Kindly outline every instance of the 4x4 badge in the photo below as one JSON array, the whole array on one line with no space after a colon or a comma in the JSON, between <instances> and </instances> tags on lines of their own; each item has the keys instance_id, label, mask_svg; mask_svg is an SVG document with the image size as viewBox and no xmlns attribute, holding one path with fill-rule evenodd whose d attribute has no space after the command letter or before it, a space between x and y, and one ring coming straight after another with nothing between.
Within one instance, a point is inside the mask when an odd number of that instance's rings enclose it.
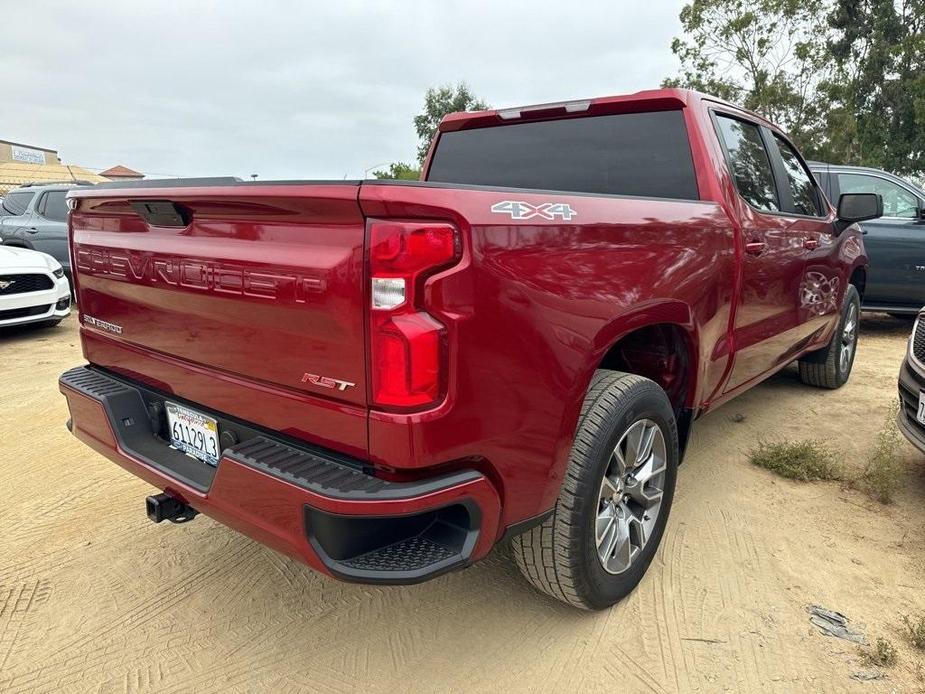
<instances>
[{"instance_id":1,"label":"4x4 badge","mask_svg":"<svg viewBox=\"0 0 925 694\"><path fill-rule=\"evenodd\" d=\"M490 212L502 214L509 214L513 220L525 220L537 217L548 220L553 220L560 218L565 221L569 221L578 214L568 203L558 203L548 202L535 205L523 201L506 200L493 204Z\"/></svg>"}]
</instances>

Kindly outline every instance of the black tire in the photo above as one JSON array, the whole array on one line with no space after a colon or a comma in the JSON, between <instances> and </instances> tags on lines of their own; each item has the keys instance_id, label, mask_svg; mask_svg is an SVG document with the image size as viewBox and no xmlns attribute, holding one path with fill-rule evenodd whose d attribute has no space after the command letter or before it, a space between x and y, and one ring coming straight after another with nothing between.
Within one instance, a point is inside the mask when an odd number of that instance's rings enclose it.
<instances>
[{"instance_id":1,"label":"black tire","mask_svg":"<svg viewBox=\"0 0 925 694\"><path fill-rule=\"evenodd\" d=\"M513 539L513 552L519 569L536 588L562 601L584 609L603 609L611 606L631 592L643 577L659 546L670 512L676 480L678 457L678 434L673 409L664 391L654 382L640 376L612 371L597 371L585 398L567 468L554 512L544 523ZM607 572L599 555L597 529L602 507L611 501L601 496L603 478L613 464L615 450L631 427L638 427L641 422L657 426L663 438L664 466L660 479L661 499L654 522L643 545L620 573Z\"/></svg>"},{"instance_id":2,"label":"black tire","mask_svg":"<svg viewBox=\"0 0 925 694\"><path fill-rule=\"evenodd\" d=\"M859 329L860 307L860 297L854 285L849 285L844 298L841 315L837 326L828 345L822 349L809 354L798 360L799 372L802 382L809 385L829 389L838 389L848 381L856 354ZM852 348L846 363L842 358L842 350L846 342L846 322L853 316L853 334L851 338Z\"/></svg>"}]
</instances>

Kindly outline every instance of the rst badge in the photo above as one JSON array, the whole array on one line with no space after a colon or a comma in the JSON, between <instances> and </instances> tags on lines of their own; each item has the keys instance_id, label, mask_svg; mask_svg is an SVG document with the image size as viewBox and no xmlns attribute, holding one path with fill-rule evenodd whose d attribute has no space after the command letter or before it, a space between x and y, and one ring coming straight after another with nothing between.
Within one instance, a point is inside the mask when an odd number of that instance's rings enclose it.
<instances>
[{"instance_id":1,"label":"rst badge","mask_svg":"<svg viewBox=\"0 0 925 694\"><path fill-rule=\"evenodd\" d=\"M304 383L310 383L313 385L330 389L335 389L339 391L344 391L350 387L354 387L355 383L309 373L304 373L301 382Z\"/></svg>"},{"instance_id":2,"label":"rst badge","mask_svg":"<svg viewBox=\"0 0 925 694\"><path fill-rule=\"evenodd\" d=\"M568 203L558 203L548 202L535 205L522 201L505 200L494 204L491 208L491 212L498 214L508 214L513 220L526 220L538 217L547 220L561 219L565 221L569 221L578 214Z\"/></svg>"}]
</instances>

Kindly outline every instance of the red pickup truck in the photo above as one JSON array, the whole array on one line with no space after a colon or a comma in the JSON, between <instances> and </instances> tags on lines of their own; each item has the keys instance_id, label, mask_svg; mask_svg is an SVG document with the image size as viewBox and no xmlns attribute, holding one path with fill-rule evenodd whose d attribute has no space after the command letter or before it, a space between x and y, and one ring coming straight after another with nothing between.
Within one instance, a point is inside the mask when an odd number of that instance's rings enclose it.
<instances>
[{"instance_id":1,"label":"red pickup truck","mask_svg":"<svg viewBox=\"0 0 925 694\"><path fill-rule=\"evenodd\" d=\"M540 590L582 608L606 608L640 582L665 532L679 465L695 419L797 359L804 382L832 389L845 383L852 367L867 260L856 221L874 217L882 204L876 195L844 195L835 213L794 147L774 125L733 105L686 90L654 90L631 95L446 116L433 143L421 181L112 183L70 191L70 241L85 365L60 377L75 436L164 492L146 499L151 520L188 521L200 511L333 577L357 582L412 583L472 564L508 538L523 574Z\"/></svg>"}]
</instances>

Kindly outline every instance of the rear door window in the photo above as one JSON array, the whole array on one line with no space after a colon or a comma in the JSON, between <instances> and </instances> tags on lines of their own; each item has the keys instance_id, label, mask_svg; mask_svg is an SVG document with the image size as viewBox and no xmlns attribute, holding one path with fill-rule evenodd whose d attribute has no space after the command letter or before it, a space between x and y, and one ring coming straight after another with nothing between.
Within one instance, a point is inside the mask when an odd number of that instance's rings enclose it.
<instances>
[{"instance_id":1,"label":"rear door window","mask_svg":"<svg viewBox=\"0 0 925 694\"><path fill-rule=\"evenodd\" d=\"M733 179L740 195L752 206L763 211L777 212L781 210L780 203L769 158L757 125L734 118L717 114L716 122L722 144L727 156Z\"/></svg>"},{"instance_id":2,"label":"rear door window","mask_svg":"<svg viewBox=\"0 0 925 694\"><path fill-rule=\"evenodd\" d=\"M793 201L793 209L788 211L803 215L816 216L823 216L823 212L817 187L811 175L800 160L794 149L785 141L775 134L774 139L780 153Z\"/></svg>"},{"instance_id":3,"label":"rear door window","mask_svg":"<svg viewBox=\"0 0 925 694\"><path fill-rule=\"evenodd\" d=\"M66 191L53 191L45 194L40 206L40 213L44 218L54 221L66 221L67 216Z\"/></svg>"},{"instance_id":4,"label":"rear door window","mask_svg":"<svg viewBox=\"0 0 925 694\"><path fill-rule=\"evenodd\" d=\"M4 214L16 216L21 215L26 211L35 192L26 190L27 191L14 191L7 194L3 199L2 206Z\"/></svg>"},{"instance_id":5,"label":"rear door window","mask_svg":"<svg viewBox=\"0 0 925 694\"><path fill-rule=\"evenodd\" d=\"M700 199L683 113L679 110L666 111L579 117L537 122L528 122L441 133L426 180L435 182L678 199Z\"/></svg>"}]
</instances>

